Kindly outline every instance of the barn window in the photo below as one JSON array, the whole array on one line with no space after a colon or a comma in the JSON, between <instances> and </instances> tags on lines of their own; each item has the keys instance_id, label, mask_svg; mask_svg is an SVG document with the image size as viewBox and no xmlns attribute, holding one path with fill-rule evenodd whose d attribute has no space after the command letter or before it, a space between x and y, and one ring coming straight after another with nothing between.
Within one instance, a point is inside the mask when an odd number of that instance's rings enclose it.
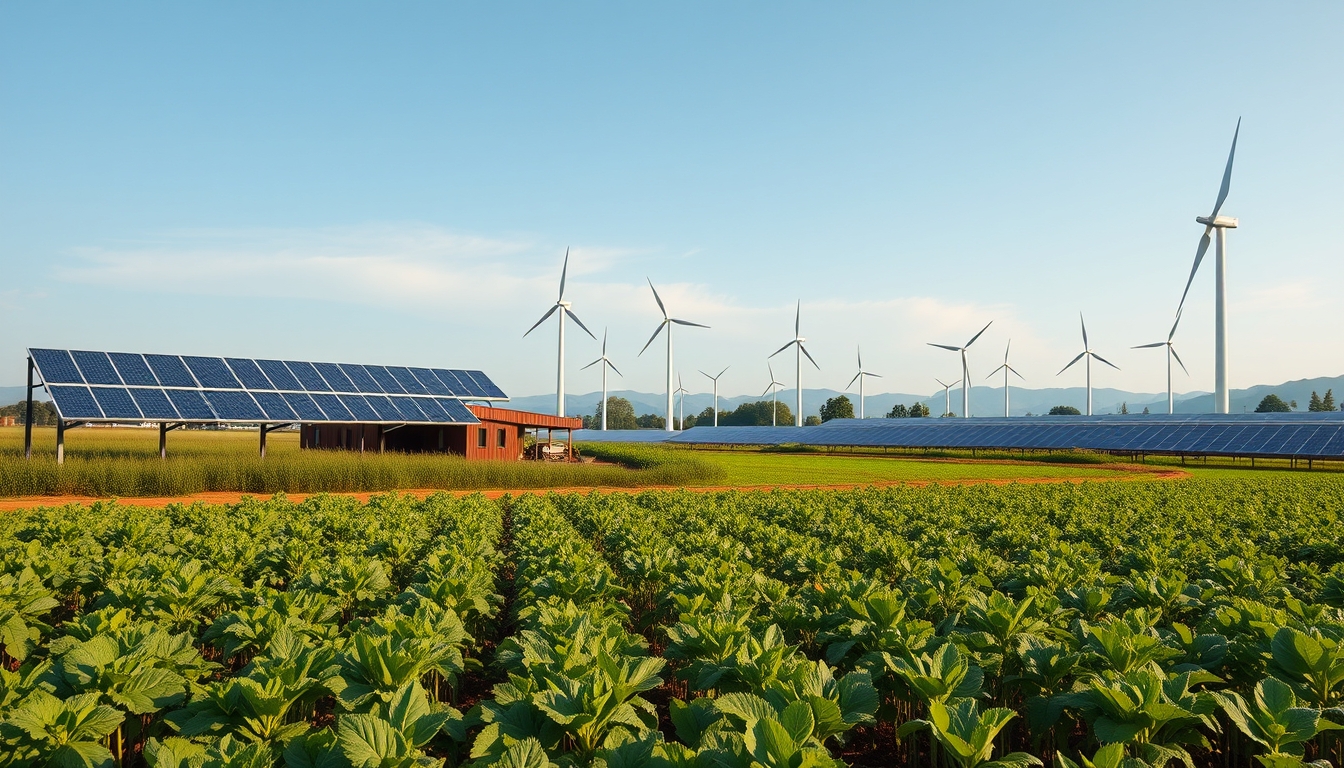
<instances>
[{"instance_id":1,"label":"barn window","mask_svg":"<svg viewBox=\"0 0 1344 768\"><path fill-rule=\"evenodd\" d=\"M503 428L497 428L497 448L505 448L507 443L506 438L506 430Z\"/></svg>"},{"instance_id":2,"label":"barn window","mask_svg":"<svg viewBox=\"0 0 1344 768\"><path fill-rule=\"evenodd\" d=\"M477 443L478 448L486 448L488 444L487 430L484 426L477 429L478 435Z\"/></svg>"}]
</instances>

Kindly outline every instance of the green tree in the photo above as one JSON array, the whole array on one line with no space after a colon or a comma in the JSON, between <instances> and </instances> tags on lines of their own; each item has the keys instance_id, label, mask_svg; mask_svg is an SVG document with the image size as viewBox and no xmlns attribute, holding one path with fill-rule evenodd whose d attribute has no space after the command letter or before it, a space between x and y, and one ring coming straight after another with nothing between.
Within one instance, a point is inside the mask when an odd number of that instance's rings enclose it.
<instances>
[{"instance_id":1,"label":"green tree","mask_svg":"<svg viewBox=\"0 0 1344 768\"><path fill-rule=\"evenodd\" d=\"M608 412L607 427L611 430L636 429L640 426L634 412L632 404L625 398L614 396L609 396L606 405ZM599 402L592 420L593 428L600 428L603 408L603 404Z\"/></svg>"},{"instance_id":2,"label":"green tree","mask_svg":"<svg viewBox=\"0 0 1344 768\"><path fill-rule=\"evenodd\" d=\"M897 404L893 405L892 409L886 414L886 418L905 418L909 416L909 409L903 404Z\"/></svg>"},{"instance_id":3,"label":"green tree","mask_svg":"<svg viewBox=\"0 0 1344 768\"><path fill-rule=\"evenodd\" d=\"M55 425L58 418L54 405L49 401L35 401L33 405L34 413L33 422L35 426L50 426ZM0 407L0 417L5 416L15 417L17 424L24 424L26 420L27 401L21 401L13 405Z\"/></svg>"},{"instance_id":4,"label":"green tree","mask_svg":"<svg viewBox=\"0 0 1344 768\"><path fill-rule=\"evenodd\" d=\"M926 404L917 402L908 407L908 416L912 418L918 418L929 417L932 413Z\"/></svg>"},{"instance_id":5,"label":"green tree","mask_svg":"<svg viewBox=\"0 0 1344 768\"><path fill-rule=\"evenodd\" d=\"M822 419L816 415L807 415L803 421L803 426L818 426L822 423Z\"/></svg>"},{"instance_id":6,"label":"green tree","mask_svg":"<svg viewBox=\"0 0 1344 768\"><path fill-rule=\"evenodd\" d=\"M1081 415L1080 410L1073 406L1059 405L1051 408L1048 415Z\"/></svg>"},{"instance_id":7,"label":"green tree","mask_svg":"<svg viewBox=\"0 0 1344 768\"><path fill-rule=\"evenodd\" d=\"M1332 411L1336 410L1336 405L1333 396L1332 389L1328 389L1322 400L1322 411Z\"/></svg>"},{"instance_id":8,"label":"green tree","mask_svg":"<svg viewBox=\"0 0 1344 768\"><path fill-rule=\"evenodd\" d=\"M1317 392L1313 390L1310 397L1308 408L1308 412L1320 412L1324 410L1322 401ZM1332 408L1328 410L1334 410Z\"/></svg>"},{"instance_id":9,"label":"green tree","mask_svg":"<svg viewBox=\"0 0 1344 768\"><path fill-rule=\"evenodd\" d=\"M1123 402L1119 410L1119 414L1123 415L1127 415L1129 412L1127 408L1127 402Z\"/></svg>"},{"instance_id":10,"label":"green tree","mask_svg":"<svg viewBox=\"0 0 1344 768\"><path fill-rule=\"evenodd\" d=\"M1279 397L1275 394L1271 393L1264 397L1255 410L1258 413L1266 413L1289 412L1293 409Z\"/></svg>"},{"instance_id":11,"label":"green tree","mask_svg":"<svg viewBox=\"0 0 1344 768\"><path fill-rule=\"evenodd\" d=\"M768 426L772 424L771 413L772 401L758 401L740 404L732 413L720 413L720 426ZM779 425L785 425L792 424L794 420L792 412L785 403L779 402L776 406L776 420Z\"/></svg>"},{"instance_id":12,"label":"green tree","mask_svg":"<svg viewBox=\"0 0 1344 768\"><path fill-rule=\"evenodd\" d=\"M855 417L853 405L846 395L839 395L828 399L820 410L820 422L825 422L834 419L851 419Z\"/></svg>"},{"instance_id":13,"label":"green tree","mask_svg":"<svg viewBox=\"0 0 1344 768\"><path fill-rule=\"evenodd\" d=\"M640 416L636 420L636 427L642 429L664 429L666 426L666 421L664 417L653 414L645 414Z\"/></svg>"}]
</instances>

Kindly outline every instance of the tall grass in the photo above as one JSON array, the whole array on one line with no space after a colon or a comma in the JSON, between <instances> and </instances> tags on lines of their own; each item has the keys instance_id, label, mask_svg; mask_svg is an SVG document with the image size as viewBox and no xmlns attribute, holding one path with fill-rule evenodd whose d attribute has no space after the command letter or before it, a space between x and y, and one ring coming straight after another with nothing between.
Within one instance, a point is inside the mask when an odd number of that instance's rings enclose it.
<instances>
[{"instance_id":1,"label":"tall grass","mask_svg":"<svg viewBox=\"0 0 1344 768\"><path fill-rule=\"evenodd\" d=\"M293 433L272 433L266 460L256 456L256 432L184 431L169 433L169 458L158 459L156 430L90 429L68 432L66 464L54 464L54 431L35 429L35 452L32 462L22 458L22 429L4 429L0 431L0 496L59 495L114 496L174 496L211 491L227 491L263 494L277 493L376 491L419 488L438 489L510 489L605 486L618 487L701 484L720 478L724 470L685 451L661 450L606 453L612 464L474 461L443 454L383 454L300 450Z\"/></svg>"}]
</instances>

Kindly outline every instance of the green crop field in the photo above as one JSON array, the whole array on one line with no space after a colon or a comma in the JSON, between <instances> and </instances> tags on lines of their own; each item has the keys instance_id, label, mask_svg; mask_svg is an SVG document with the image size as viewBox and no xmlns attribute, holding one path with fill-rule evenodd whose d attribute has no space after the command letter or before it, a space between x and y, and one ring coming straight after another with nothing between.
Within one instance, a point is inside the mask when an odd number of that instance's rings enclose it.
<instances>
[{"instance_id":1,"label":"green crop field","mask_svg":"<svg viewBox=\"0 0 1344 768\"><path fill-rule=\"evenodd\" d=\"M837 485L923 481L945 481L989 480L1004 481L1051 478L1066 479L1113 477L1118 471L1099 467L1034 463L978 463L971 461L949 461L865 455L720 451L697 452L698 458L724 469L724 486L747 486L793 484Z\"/></svg>"},{"instance_id":2,"label":"green crop field","mask_svg":"<svg viewBox=\"0 0 1344 768\"><path fill-rule=\"evenodd\" d=\"M844 491L660 491L508 497L378 497L366 504L335 496L141 508L105 503L20 511L0 517L0 766L288 766L622 766L764 768L843 765L994 766L1291 766L1340 762L1344 693L1344 479L1329 475L1244 476L1179 482L901 486Z\"/></svg>"}]
</instances>

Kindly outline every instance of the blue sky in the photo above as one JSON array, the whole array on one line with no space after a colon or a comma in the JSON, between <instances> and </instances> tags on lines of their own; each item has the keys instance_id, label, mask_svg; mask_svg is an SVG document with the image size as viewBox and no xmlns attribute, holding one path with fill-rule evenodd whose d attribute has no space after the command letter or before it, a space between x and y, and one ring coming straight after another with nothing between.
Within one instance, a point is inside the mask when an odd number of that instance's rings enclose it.
<instances>
[{"instance_id":1,"label":"blue sky","mask_svg":"<svg viewBox=\"0 0 1344 768\"><path fill-rule=\"evenodd\" d=\"M553 300L563 251L572 248L568 297L589 328L610 327L610 353L626 375L616 386L660 392L664 361L656 348L635 357L660 318L644 280L651 277L674 314L714 326L678 331L676 367L685 374L732 365L721 392L758 393L766 385L765 357L791 337L795 301L803 301L803 333L823 371L805 374L805 386L843 387L853 374L856 344L881 380L875 390L933 393L933 377L957 377L956 357L924 342L959 343L994 319L971 358L976 379L998 365L1008 338L1027 387L1082 385L1081 371L1054 375L1079 349L1077 313L1085 310L1094 347L1124 370L1098 372L1094 384L1154 392L1164 388L1161 352L1127 348L1165 337L1201 231L1192 218L1210 209L1237 117L1244 121L1227 213L1243 220L1229 240L1232 386L1341 373L1337 276L1344 203L1343 5L1326 3L742 4L6 4L0 7L0 384L20 384L27 345L482 367L513 395L554 391L554 325L520 337ZM1200 273L1176 342L1191 372L1176 389L1212 389L1212 260ZM595 390L597 343L570 331L569 391Z\"/></svg>"}]
</instances>

